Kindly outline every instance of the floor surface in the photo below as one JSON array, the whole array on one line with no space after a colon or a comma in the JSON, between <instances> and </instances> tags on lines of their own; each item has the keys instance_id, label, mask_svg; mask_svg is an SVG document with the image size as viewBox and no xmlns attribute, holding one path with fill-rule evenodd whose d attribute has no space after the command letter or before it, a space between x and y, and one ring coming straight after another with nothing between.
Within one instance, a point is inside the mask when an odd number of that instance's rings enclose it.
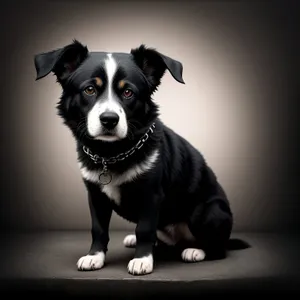
<instances>
[{"instance_id":1,"label":"floor surface","mask_svg":"<svg viewBox=\"0 0 300 300\"><path fill-rule=\"evenodd\" d=\"M246 291L250 293L255 291L276 292L296 292L300 291L299 270L299 240L298 236L279 234L236 233L231 236L242 239L251 245L249 249L230 251L226 259L214 261L205 261L198 263L184 263L177 257L173 257L170 252L157 256L154 272L148 275L140 276L133 276L127 273L127 263L133 257L134 249L125 248L122 243L123 239L127 232L112 232L105 267L100 270L85 272L77 271L76 264L78 258L85 254L89 248L91 239L89 232L82 232L50 232L14 234L6 234L1 236L1 265L0 270L1 290L12 293L43 293L86 296L94 295L119 296L133 298L137 296L170 295L184 296L208 293L217 293Z\"/></svg>"}]
</instances>

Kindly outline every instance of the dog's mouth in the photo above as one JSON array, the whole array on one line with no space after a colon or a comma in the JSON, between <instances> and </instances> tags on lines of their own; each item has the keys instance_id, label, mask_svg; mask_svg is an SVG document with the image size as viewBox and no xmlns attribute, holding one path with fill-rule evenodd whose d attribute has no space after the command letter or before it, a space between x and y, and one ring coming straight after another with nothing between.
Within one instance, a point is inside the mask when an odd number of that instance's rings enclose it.
<instances>
[{"instance_id":1,"label":"dog's mouth","mask_svg":"<svg viewBox=\"0 0 300 300\"><path fill-rule=\"evenodd\" d=\"M95 140L110 141L115 141L120 139L120 137L116 134L114 130L110 131L111 130L104 130L102 133L94 137Z\"/></svg>"},{"instance_id":2,"label":"dog's mouth","mask_svg":"<svg viewBox=\"0 0 300 300\"><path fill-rule=\"evenodd\" d=\"M120 138L115 132L111 131L106 131L102 132L95 136L91 135L88 131L87 129L84 134L85 137L90 140L97 140L110 141L119 140Z\"/></svg>"},{"instance_id":3,"label":"dog's mouth","mask_svg":"<svg viewBox=\"0 0 300 300\"><path fill-rule=\"evenodd\" d=\"M99 134L94 136L92 135L87 131L86 130L85 136L90 140L106 141L110 142L117 141L122 139L116 132L112 131L104 130L106 131L101 131Z\"/></svg>"},{"instance_id":4,"label":"dog's mouth","mask_svg":"<svg viewBox=\"0 0 300 300\"><path fill-rule=\"evenodd\" d=\"M107 136L115 136L115 132L113 131L108 130L104 130L102 134L100 135Z\"/></svg>"}]
</instances>

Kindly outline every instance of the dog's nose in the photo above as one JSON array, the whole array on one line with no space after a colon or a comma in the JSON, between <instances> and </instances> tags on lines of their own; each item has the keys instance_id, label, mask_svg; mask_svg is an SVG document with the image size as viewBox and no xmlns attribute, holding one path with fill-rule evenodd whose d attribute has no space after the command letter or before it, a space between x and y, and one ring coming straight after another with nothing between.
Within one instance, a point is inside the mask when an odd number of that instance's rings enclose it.
<instances>
[{"instance_id":1,"label":"dog's nose","mask_svg":"<svg viewBox=\"0 0 300 300\"><path fill-rule=\"evenodd\" d=\"M101 123L104 127L108 129L112 129L118 124L119 120L119 115L114 112L105 112L100 115L100 119Z\"/></svg>"}]
</instances>

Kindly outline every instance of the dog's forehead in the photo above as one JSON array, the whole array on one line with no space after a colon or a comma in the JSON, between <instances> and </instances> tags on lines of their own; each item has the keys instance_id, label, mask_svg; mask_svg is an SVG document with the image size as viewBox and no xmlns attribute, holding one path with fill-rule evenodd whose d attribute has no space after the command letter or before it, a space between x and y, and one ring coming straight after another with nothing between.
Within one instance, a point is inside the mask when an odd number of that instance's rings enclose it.
<instances>
[{"instance_id":1,"label":"dog's forehead","mask_svg":"<svg viewBox=\"0 0 300 300\"><path fill-rule=\"evenodd\" d=\"M128 53L116 52L90 52L88 58L84 62L74 73L71 80L75 84L79 84L83 81L95 76L95 73L101 69L104 73L110 73L109 77L113 77L117 70L121 68L127 75L131 77L135 75L130 72L134 69L137 69L132 55Z\"/></svg>"},{"instance_id":2,"label":"dog's forehead","mask_svg":"<svg viewBox=\"0 0 300 300\"><path fill-rule=\"evenodd\" d=\"M108 63L106 62L112 61L118 65L119 66L130 66L134 65L134 61L132 55L128 53L116 52L91 52L89 56L88 63L92 66L104 66Z\"/></svg>"}]
</instances>

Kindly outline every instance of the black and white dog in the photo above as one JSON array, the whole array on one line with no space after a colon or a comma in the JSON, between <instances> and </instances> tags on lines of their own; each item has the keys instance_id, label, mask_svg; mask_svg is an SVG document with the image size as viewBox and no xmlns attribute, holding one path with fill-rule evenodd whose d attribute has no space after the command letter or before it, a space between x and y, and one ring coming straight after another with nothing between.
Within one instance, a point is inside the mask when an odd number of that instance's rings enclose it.
<instances>
[{"instance_id":1,"label":"black and white dog","mask_svg":"<svg viewBox=\"0 0 300 300\"><path fill-rule=\"evenodd\" d=\"M78 161L84 184L87 190L92 224L92 242L90 250L87 255L80 258L77 263L78 270L96 270L104 266L109 239L109 227L112 211L136 225L135 233L125 237L124 244L128 247L135 247L134 258L128 262L128 272L135 275L152 273L154 264L153 254L157 243L177 247L180 251L182 261L195 262L210 258L225 258L227 251L233 225L233 216L227 197L217 178L200 153L190 143L163 124L159 117L158 107L151 99L167 69L176 81L183 83L182 72L183 68L180 62L142 45L128 53L90 52L87 47L75 40L65 47L36 55L34 59L38 80L53 72L62 88L63 92L57 107L59 114L70 129L77 143Z\"/></svg>"}]
</instances>

